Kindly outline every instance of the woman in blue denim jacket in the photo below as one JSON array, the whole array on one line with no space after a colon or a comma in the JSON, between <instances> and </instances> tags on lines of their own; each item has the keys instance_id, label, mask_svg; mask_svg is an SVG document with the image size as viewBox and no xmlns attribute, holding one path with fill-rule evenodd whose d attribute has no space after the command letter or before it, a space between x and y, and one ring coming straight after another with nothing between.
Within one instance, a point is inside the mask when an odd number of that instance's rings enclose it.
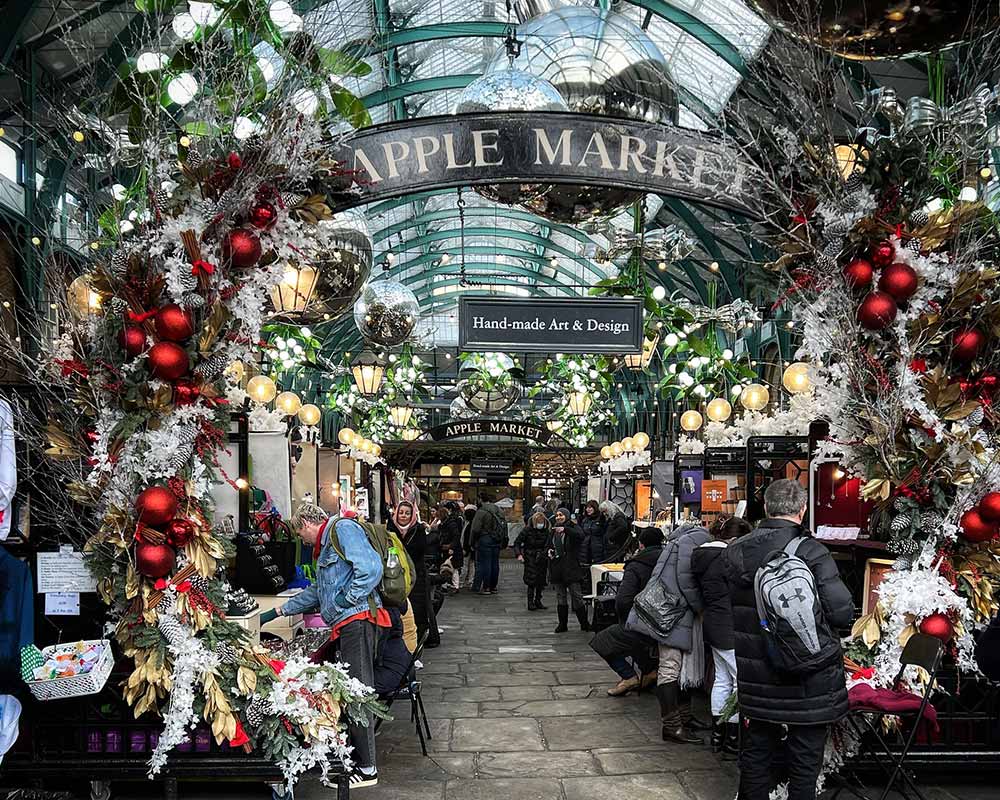
<instances>
[{"instance_id":1,"label":"woman in blue denim jacket","mask_svg":"<svg viewBox=\"0 0 1000 800\"><path fill-rule=\"evenodd\" d=\"M337 516L328 517L324 510L312 504L303 504L294 515L293 523L303 542L318 550L316 580L311 585L285 603L276 613L283 615L319 611L327 624L331 626L331 641L336 641L340 660L347 665L348 674L370 687L375 685L374 664L379 618L386 616L377 590L383 575L382 559L369 542L365 531L355 520ZM359 725L351 723L349 727L350 738L354 749L354 770L350 777L350 786L357 788L376 785L378 781L373 724ZM332 546L328 532L334 525L343 557Z\"/></svg>"}]
</instances>

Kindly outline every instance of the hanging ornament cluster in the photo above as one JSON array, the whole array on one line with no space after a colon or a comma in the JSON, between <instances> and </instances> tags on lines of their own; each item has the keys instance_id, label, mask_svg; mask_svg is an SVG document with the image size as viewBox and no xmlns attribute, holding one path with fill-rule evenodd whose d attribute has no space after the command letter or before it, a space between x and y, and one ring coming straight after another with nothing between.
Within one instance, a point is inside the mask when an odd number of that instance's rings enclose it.
<instances>
[{"instance_id":1,"label":"hanging ornament cluster","mask_svg":"<svg viewBox=\"0 0 1000 800\"><path fill-rule=\"evenodd\" d=\"M917 273L910 265L896 260L896 248L892 241L882 240L873 246L866 255L853 258L841 269L844 279L849 288L856 292L867 292L857 309L857 320L862 327L872 331L882 330L892 324L897 316L900 304L905 304L919 289L919 279ZM879 270L876 290L869 291Z\"/></svg>"},{"instance_id":2,"label":"hanging ornament cluster","mask_svg":"<svg viewBox=\"0 0 1000 800\"><path fill-rule=\"evenodd\" d=\"M969 543L977 544L994 540L1000 533L1000 492L991 492L984 496L978 505L966 511L962 516L959 522L962 537Z\"/></svg>"}]
</instances>

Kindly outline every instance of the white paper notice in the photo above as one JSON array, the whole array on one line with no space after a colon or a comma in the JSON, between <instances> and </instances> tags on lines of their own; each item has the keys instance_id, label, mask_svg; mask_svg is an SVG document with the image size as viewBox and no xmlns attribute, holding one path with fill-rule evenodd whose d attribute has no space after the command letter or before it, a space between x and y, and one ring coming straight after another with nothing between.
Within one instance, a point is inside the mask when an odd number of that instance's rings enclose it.
<instances>
[{"instance_id":1,"label":"white paper notice","mask_svg":"<svg viewBox=\"0 0 1000 800\"><path fill-rule=\"evenodd\" d=\"M83 554L64 547L59 552L38 552L37 557L37 589L38 593L63 592L96 592L96 582L83 560Z\"/></svg>"},{"instance_id":2,"label":"white paper notice","mask_svg":"<svg viewBox=\"0 0 1000 800\"><path fill-rule=\"evenodd\" d=\"M45 615L52 615L75 616L80 615L80 594L73 592L51 592L45 594Z\"/></svg>"}]
</instances>

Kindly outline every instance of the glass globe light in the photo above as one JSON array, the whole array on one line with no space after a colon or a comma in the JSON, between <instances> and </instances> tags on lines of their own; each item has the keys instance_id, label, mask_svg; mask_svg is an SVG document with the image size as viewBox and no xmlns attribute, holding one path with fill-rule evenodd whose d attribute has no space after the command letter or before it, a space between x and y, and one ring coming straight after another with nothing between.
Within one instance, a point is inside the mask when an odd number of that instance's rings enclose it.
<instances>
[{"instance_id":1,"label":"glass globe light","mask_svg":"<svg viewBox=\"0 0 1000 800\"><path fill-rule=\"evenodd\" d=\"M798 394L808 392L812 387L812 382L810 372L810 365L803 362L796 362L789 365L783 372L782 382L785 389L792 394Z\"/></svg>"},{"instance_id":2,"label":"glass globe light","mask_svg":"<svg viewBox=\"0 0 1000 800\"><path fill-rule=\"evenodd\" d=\"M157 71L163 68L169 62L169 58L166 54L148 51L140 54L136 60L136 70L141 74L145 74Z\"/></svg>"},{"instance_id":3,"label":"glass globe light","mask_svg":"<svg viewBox=\"0 0 1000 800\"><path fill-rule=\"evenodd\" d=\"M468 469L462 469L459 473L459 478L461 482L466 483L470 482L472 477L471 471Z\"/></svg>"},{"instance_id":4,"label":"glass globe light","mask_svg":"<svg viewBox=\"0 0 1000 800\"><path fill-rule=\"evenodd\" d=\"M439 475L442 477L448 477L452 476L454 471L452 465L444 464L439 469Z\"/></svg>"},{"instance_id":5,"label":"glass globe light","mask_svg":"<svg viewBox=\"0 0 1000 800\"><path fill-rule=\"evenodd\" d=\"M199 89L199 84L192 74L184 72L178 75L169 81L167 88L167 93L171 101L181 106L186 105L192 101L197 94Z\"/></svg>"},{"instance_id":6,"label":"glass globe light","mask_svg":"<svg viewBox=\"0 0 1000 800\"><path fill-rule=\"evenodd\" d=\"M187 41L193 38L198 28L198 24L190 13L182 12L174 17L172 21L172 28L175 34L182 40Z\"/></svg>"},{"instance_id":7,"label":"glass globe light","mask_svg":"<svg viewBox=\"0 0 1000 800\"><path fill-rule=\"evenodd\" d=\"M250 379L247 385L246 390L248 394L256 403L265 404L270 402L275 399L277 392L274 381L270 377L263 375L258 375Z\"/></svg>"},{"instance_id":8,"label":"glass globe light","mask_svg":"<svg viewBox=\"0 0 1000 800\"><path fill-rule=\"evenodd\" d=\"M602 460L610 460L613 456L612 450L610 446L606 445L601 448L600 453Z\"/></svg>"},{"instance_id":9,"label":"glass globe light","mask_svg":"<svg viewBox=\"0 0 1000 800\"><path fill-rule=\"evenodd\" d=\"M684 412L681 416L680 421L681 428L686 431L691 432L699 430L703 423L703 418L700 412L692 409Z\"/></svg>"},{"instance_id":10,"label":"glass globe light","mask_svg":"<svg viewBox=\"0 0 1000 800\"><path fill-rule=\"evenodd\" d=\"M639 432L633 436L633 440L636 452L641 452L649 446L650 442L649 436L644 432Z\"/></svg>"},{"instance_id":11,"label":"glass globe light","mask_svg":"<svg viewBox=\"0 0 1000 800\"><path fill-rule=\"evenodd\" d=\"M338 441L345 446L352 446L356 433L350 428L341 428L338 434Z\"/></svg>"},{"instance_id":12,"label":"glass globe light","mask_svg":"<svg viewBox=\"0 0 1000 800\"><path fill-rule=\"evenodd\" d=\"M740 402L746 410L759 411L763 409L768 405L770 398L768 389L762 385L758 384L751 384L742 390L740 398Z\"/></svg>"},{"instance_id":13,"label":"glass globe light","mask_svg":"<svg viewBox=\"0 0 1000 800\"><path fill-rule=\"evenodd\" d=\"M322 412L315 404L303 404L298 412L298 419L304 424L310 426L314 426L318 424L322 417Z\"/></svg>"},{"instance_id":14,"label":"glass globe light","mask_svg":"<svg viewBox=\"0 0 1000 800\"><path fill-rule=\"evenodd\" d=\"M290 391L285 391L276 396L275 402L275 406L287 416L291 416L297 414L303 405L298 395Z\"/></svg>"},{"instance_id":15,"label":"glass globe light","mask_svg":"<svg viewBox=\"0 0 1000 800\"><path fill-rule=\"evenodd\" d=\"M636 449L635 446L634 439L631 437L625 437L621 442L622 447L625 452L632 452Z\"/></svg>"},{"instance_id":16,"label":"glass globe light","mask_svg":"<svg viewBox=\"0 0 1000 800\"><path fill-rule=\"evenodd\" d=\"M709 419L716 422L723 422L729 419L732 413L732 406L725 398L717 397L707 404L706 413Z\"/></svg>"},{"instance_id":17,"label":"glass globe light","mask_svg":"<svg viewBox=\"0 0 1000 800\"><path fill-rule=\"evenodd\" d=\"M623 445L619 442L615 442L610 446L611 452L613 457L621 456L624 451Z\"/></svg>"}]
</instances>

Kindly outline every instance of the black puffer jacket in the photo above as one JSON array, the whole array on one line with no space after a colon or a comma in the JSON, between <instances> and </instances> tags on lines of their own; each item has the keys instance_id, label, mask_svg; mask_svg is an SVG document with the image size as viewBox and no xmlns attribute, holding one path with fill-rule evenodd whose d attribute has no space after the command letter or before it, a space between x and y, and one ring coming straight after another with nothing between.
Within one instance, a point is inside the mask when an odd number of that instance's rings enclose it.
<instances>
[{"instance_id":1,"label":"black puffer jacket","mask_svg":"<svg viewBox=\"0 0 1000 800\"><path fill-rule=\"evenodd\" d=\"M734 646L733 618L729 584L727 579L725 554L727 542L714 540L698 546L692 554L691 567L699 586L704 604L703 621L703 628L705 643L718 650L732 650Z\"/></svg>"},{"instance_id":2,"label":"black puffer jacket","mask_svg":"<svg viewBox=\"0 0 1000 800\"><path fill-rule=\"evenodd\" d=\"M585 566L604 563L606 552L605 532L606 528L606 522L600 514L589 516L583 514L578 521L582 534L579 557L580 563Z\"/></svg>"},{"instance_id":3,"label":"black puffer jacket","mask_svg":"<svg viewBox=\"0 0 1000 800\"><path fill-rule=\"evenodd\" d=\"M547 545L550 533L550 527L547 522L544 528L536 529L530 523L524 527L515 540L514 547L515 554L523 558L523 580L526 586L538 588L544 588L546 584L548 562L547 551Z\"/></svg>"},{"instance_id":4,"label":"black puffer jacket","mask_svg":"<svg viewBox=\"0 0 1000 800\"><path fill-rule=\"evenodd\" d=\"M565 585L583 580L586 576L585 571L579 562L579 546L582 535L581 530L577 524L568 520L563 527L562 542L556 543L559 536L554 529L548 538L546 550L554 551L557 556L549 560L549 575L552 583Z\"/></svg>"},{"instance_id":5,"label":"black puffer jacket","mask_svg":"<svg viewBox=\"0 0 1000 800\"><path fill-rule=\"evenodd\" d=\"M607 520L605 535L608 549L608 555L612 555L622 547L628 539L631 532L631 527L628 518L622 513L617 513Z\"/></svg>"},{"instance_id":6,"label":"black puffer jacket","mask_svg":"<svg viewBox=\"0 0 1000 800\"><path fill-rule=\"evenodd\" d=\"M624 625L633 606L636 595L645 588L662 551L662 547L651 547L642 550L626 562L622 580L619 585L615 603L616 612L619 622Z\"/></svg>"},{"instance_id":7,"label":"black puffer jacket","mask_svg":"<svg viewBox=\"0 0 1000 800\"><path fill-rule=\"evenodd\" d=\"M453 567L460 570L464 564L462 542L463 524L464 520L462 516L453 513L440 525L440 545L442 552L442 558L448 558L450 552Z\"/></svg>"},{"instance_id":8,"label":"black puffer jacket","mask_svg":"<svg viewBox=\"0 0 1000 800\"><path fill-rule=\"evenodd\" d=\"M727 571L731 589L738 678L738 695L742 713L750 719L794 725L821 725L838 721L848 713L848 699L843 665L838 661L808 675L791 675L777 672L767 661L753 586L755 572L769 555L784 548L792 538L803 535L803 528L790 520L766 519L754 532L738 539L726 549ZM796 552L813 572L827 623L834 629L849 627L852 622L854 610L851 594L841 579L836 564L825 546L810 537Z\"/></svg>"}]
</instances>

